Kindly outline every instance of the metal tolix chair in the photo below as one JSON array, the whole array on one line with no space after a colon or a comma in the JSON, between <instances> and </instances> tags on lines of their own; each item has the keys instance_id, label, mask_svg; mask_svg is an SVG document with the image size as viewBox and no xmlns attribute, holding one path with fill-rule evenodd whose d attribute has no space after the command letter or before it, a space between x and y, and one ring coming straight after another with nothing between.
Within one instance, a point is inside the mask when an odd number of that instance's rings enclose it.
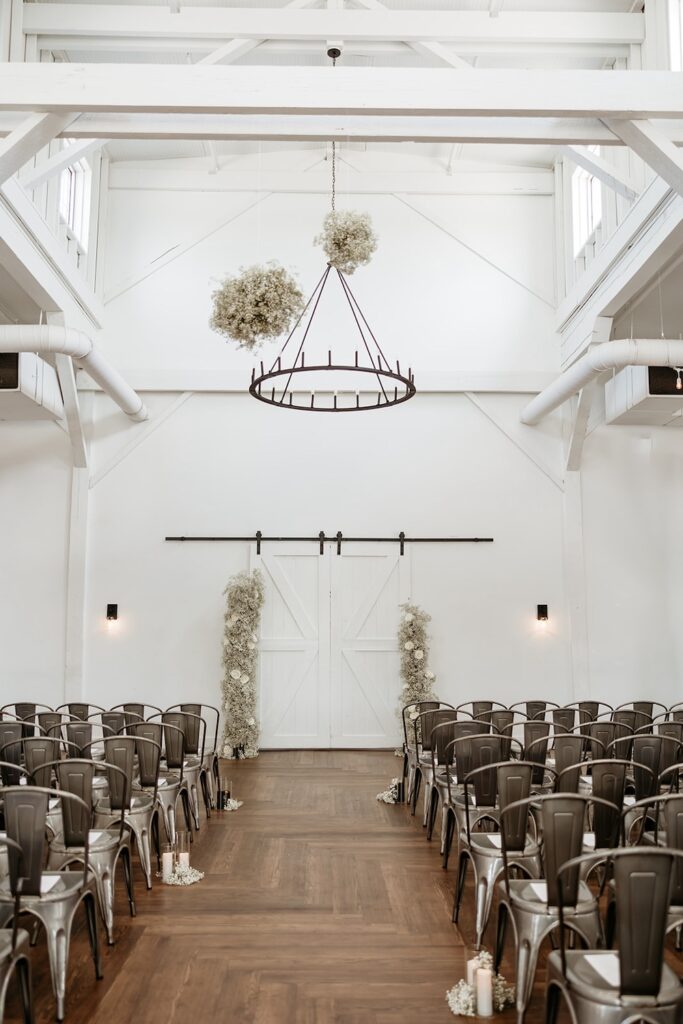
<instances>
[{"instance_id":1,"label":"metal tolix chair","mask_svg":"<svg viewBox=\"0 0 683 1024\"><path fill-rule=\"evenodd\" d=\"M454 833L460 835L465 827L464 779L468 773L476 768L503 760L503 749L510 750L511 742L501 735L489 733L487 723L475 722L457 722L454 729L454 738L447 744L444 756L448 767L443 775L437 778L436 784L439 788L442 805L442 840L443 868L447 870Z\"/></svg>"},{"instance_id":2,"label":"metal tolix chair","mask_svg":"<svg viewBox=\"0 0 683 1024\"><path fill-rule=\"evenodd\" d=\"M219 739L220 717L219 709L213 706L204 704L182 703L167 709L168 711L179 710L187 714L194 715L205 721L205 738L208 734L209 724L208 713L212 717L214 724L214 734L211 748L205 745L202 762L202 766L208 792L207 817L209 807L216 807L219 772ZM188 753L198 753L197 749L193 751L188 748ZM202 790L205 785L202 781Z\"/></svg>"},{"instance_id":3,"label":"metal tolix chair","mask_svg":"<svg viewBox=\"0 0 683 1024\"><path fill-rule=\"evenodd\" d=\"M423 710L436 710L440 705L439 700L413 702L402 707L401 716L404 736L403 753L403 772L402 777L405 783L405 794L407 803L412 804L412 796L419 764L420 752L419 736L416 744L413 727L413 722Z\"/></svg>"},{"instance_id":4,"label":"metal tolix chair","mask_svg":"<svg viewBox=\"0 0 683 1024\"><path fill-rule=\"evenodd\" d=\"M131 867L131 833L125 822L125 813L130 810L133 772L134 739L121 737L114 739L108 748L109 754L125 762L126 770L113 763L72 758L52 764L60 791L78 795L89 809L87 814L68 805L63 813L63 829L49 842L48 870L61 870L75 863L83 863L88 849L88 862L96 880L98 902L109 945L114 945L114 880L118 860L122 860L131 916L136 914ZM106 769L109 787L109 802L113 809L122 812L118 827L94 829L93 782L95 770Z\"/></svg>"},{"instance_id":5,"label":"metal tolix chair","mask_svg":"<svg viewBox=\"0 0 683 1024\"><path fill-rule=\"evenodd\" d=\"M472 721L459 721L451 716L458 712L451 712L449 717L433 726L431 733L431 774L430 803L428 815L428 830L427 839L431 840L440 802L442 807L441 820L441 853L444 853L444 845L447 828L447 809L449 802L449 785L457 785L453 764L454 756L453 741L464 736L479 734L486 727Z\"/></svg>"},{"instance_id":6,"label":"metal tolix chair","mask_svg":"<svg viewBox=\"0 0 683 1024\"><path fill-rule=\"evenodd\" d=\"M5 837L0 837L0 846L8 851L12 849L18 864L19 876L12 914L13 924L12 929L0 929L0 1021L4 1020L4 1008L9 983L15 972L18 980L24 1024L33 1024L34 1019L31 980L31 968L29 956L29 933L18 927L21 905L23 858L21 847L14 841Z\"/></svg>"},{"instance_id":7,"label":"metal tolix chair","mask_svg":"<svg viewBox=\"0 0 683 1024\"><path fill-rule=\"evenodd\" d=\"M618 907L617 922L618 952L609 950L575 950L566 948L565 932L568 922L564 897L566 879L586 870L583 862L592 860L592 856L575 858L564 863L558 872L556 884L560 898L560 948L548 956L546 988L546 1024L555 1024L561 995L567 1003L573 1024L623 1024L627 1022L644 1021L654 1024L676 1024L683 1015L683 988L677 975L664 961L664 942L672 881L683 854L678 850L637 847L612 851L610 858Z\"/></svg>"},{"instance_id":8,"label":"metal tolix chair","mask_svg":"<svg viewBox=\"0 0 683 1024\"><path fill-rule=\"evenodd\" d=\"M418 752L414 782L411 797L411 813L415 815L421 786L424 782L423 813L423 826L427 827L431 800L431 792L433 781L432 742L432 732L435 727L446 722L457 721L459 713L448 705L441 705L436 708L420 712L412 721L415 746Z\"/></svg>"},{"instance_id":9,"label":"metal tolix chair","mask_svg":"<svg viewBox=\"0 0 683 1024\"><path fill-rule=\"evenodd\" d=\"M15 907L18 891L21 912L34 916L45 928L52 981L57 1007L57 1021L64 1020L66 980L71 930L76 911L82 902L85 908L96 978L102 977L97 929L96 884L88 863L88 841L86 836L83 872L54 872L44 871L46 817L49 799L56 796L61 802L63 816L68 804L88 814L88 806L80 798L70 793L23 785L2 789L7 836L20 846L23 858L23 866L20 873L19 859L13 848L9 848L9 876L0 883L0 911Z\"/></svg>"},{"instance_id":10,"label":"metal tolix chair","mask_svg":"<svg viewBox=\"0 0 683 1024\"><path fill-rule=\"evenodd\" d=\"M183 773L189 785L191 809L197 831L200 827L198 788L201 787L207 818L210 817L211 805L205 760L206 733L207 727L206 721L198 714L184 710L177 711L169 708L164 714L163 722L173 724L182 729L184 736L184 750Z\"/></svg>"},{"instance_id":11,"label":"metal tolix chair","mask_svg":"<svg viewBox=\"0 0 683 1024\"><path fill-rule=\"evenodd\" d=\"M528 877L537 878L541 877L541 852L534 819L528 808L501 819L501 813L510 804L524 800L530 795L535 763L526 761L505 761L477 768L467 774L464 780L466 830L460 837L458 881L456 887L452 919L454 923L458 921L468 864L472 863L475 885L475 948L480 948L490 915L496 882L505 868L502 846L504 840L509 865L518 868ZM476 826L471 825L470 794L472 789L479 790L476 801ZM496 831L484 831L476 827L485 823L495 825Z\"/></svg>"},{"instance_id":12,"label":"metal tolix chair","mask_svg":"<svg viewBox=\"0 0 683 1024\"><path fill-rule=\"evenodd\" d=\"M522 1024L531 995L540 947L545 938L559 928L559 900L563 900L565 925L573 930L592 948L602 942L603 932L597 900L585 882L580 879L578 869L564 877L561 897L558 889L557 872L563 862L580 854L583 844L585 824L589 809L603 802L596 799L578 795L561 793L535 796L508 805L501 813L501 821L526 809L531 810L534 803L538 804L543 836L542 855L545 881L511 879L507 851L504 844L505 828L501 832L503 839L504 881L498 884L499 901L494 973L497 973L503 953L508 918L512 921L516 951L516 1011L518 1024Z\"/></svg>"},{"instance_id":13,"label":"metal tolix chair","mask_svg":"<svg viewBox=\"0 0 683 1024\"><path fill-rule=\"evenodd\" d=\"M165 829L168 840L174 846L176 841L176 810L178 798L182 803L186 827L193 842L192 821L189 786L185 773L185 734L183 728L176 724L177 718L172 714L162 713L160 723L150 719L146 724L160 726L162 741L162 755L157 786L157 798L162 810Z\"/></svg>"},{"instance_id":14,"label":"metal tolix chair","mask_svg":"<svg viewBox=\"0 0 683 1024\"><path fill-rule=\"evenodd\" d=\"M158 820L161 808L158 798L159 766L161 755L161 726L157 723L136 723L127 727L127 731L132 734L117 739L133 741L126 744L113 742L113 738L105 738L105 749L113 763L127 772L130 758L137 756L137 778L132 778L133 786L129 808L124 807L116 789L111 793L97 800L94 807L96 828L102 827L111 828L123 822L135 836L138 855L148 891L152 887L151 842L155 842L158 864L160 857Z\"/></svg>"}]
</instances>

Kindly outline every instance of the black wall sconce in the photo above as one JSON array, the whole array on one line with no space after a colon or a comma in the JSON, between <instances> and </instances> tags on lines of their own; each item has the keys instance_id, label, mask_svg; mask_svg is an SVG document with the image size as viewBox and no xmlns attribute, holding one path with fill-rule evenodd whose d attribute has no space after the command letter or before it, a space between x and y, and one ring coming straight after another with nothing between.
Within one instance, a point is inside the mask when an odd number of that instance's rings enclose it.
<instances>
[{"instance_id":1,"label":"black wall sconce","mask_svg":"<svg viewBox=\"0 0 683 1024\"><path fill-rule=\"evenodd\" d=\"M109 622L113 622L118 620L118 604L114 603L108 603L107 606L106 617Z\"/></svg>"},{"instance_id":2,"label":"black wall sconce","mask_svg":"<svg viewBox=\"0 0 683 1024\"><path fill-rule=\"evenodd\" d=\"M537 604L537 620L540 622L547 622L549 617L548 612L548 604Z\"/></svg>"}]
</instances>

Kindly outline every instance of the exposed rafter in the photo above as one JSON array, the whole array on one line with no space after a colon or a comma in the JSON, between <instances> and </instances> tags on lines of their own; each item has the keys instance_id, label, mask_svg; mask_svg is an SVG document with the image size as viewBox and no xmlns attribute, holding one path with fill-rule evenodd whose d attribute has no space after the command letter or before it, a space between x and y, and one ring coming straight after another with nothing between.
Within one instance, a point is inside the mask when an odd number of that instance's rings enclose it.
<instances>
[{"instance_id":1,"label":"exposed rafter","mask_svg":"<svg viewBox=\"0 0 683 1024\"><path fill-rule=\"evenodd\" d=\"M563 152L572 162L586 170L596 178L617 193L630 200L635 199L639 191L635 183L611 164L586 148L577 146L568 146L563 148Z\"/></svg>"},{"instance_id":2,"label":"exposed rafter","mask_svg":"<svg viewBox=\"0 0 683 1024\"><path fill-rule=\"evenodd\" d=\"M257 48L267 40L265 36L261 39L234 38L222 44L199 60L199 64L209 65L218 64L230 64ZM317 0L291 0L283 9L288 10L301 10L312 6Z\"/></svg>"},{"instance_id":3,"label":"exposed rafter","mask_svg":"<svg viewBox=\"0 0 683 1024\"><path fill-rule=\"evenodd\" d=\"M416 52L421 55L426 55L437 59L448 66L462 70L472 70L472 65L461 57L447 48L441 42L419 41L410 41L406 40L407 44ZM386 6L378 0L355 0L361 7L369 11L387 11Z\"/></svg>"},{"instance_id":4,"label":"exposed rafter","mask_svg":"<svg viewBox=\"0 0 683 1024\"><path fill-rule=\"evenodd\" d=\"M658 128L647 120L629 120L625 121L607 120L606 124L616 135L640 157L666 182L681 195L683 195L683 160L672 140Z\"/></svg>"},{"instance_id":5,"label":"exposed rafter","mask_svg":"<svg viewBox=\"0 0 683 1024\"><path fill-rule=\"evenodd\" d=\"M32 168L22 176L22 184L29 189L36 189L47 180L82 159L89 154L103 147L107 140L99 138L91 138L76 141L55 153L42 163Z\"/></svg>"},{"instance_id":6,"label":"exposed rafter","mask_svg":"<svg viewBox=\"0 0 683 1024\"><path fill-rule=\"evenodd\" d=\"M74 117L73 113L65 114L33 113L28 116L0 142L0 184L6 181L67 126Z\"/></svg>"}]
</instances>

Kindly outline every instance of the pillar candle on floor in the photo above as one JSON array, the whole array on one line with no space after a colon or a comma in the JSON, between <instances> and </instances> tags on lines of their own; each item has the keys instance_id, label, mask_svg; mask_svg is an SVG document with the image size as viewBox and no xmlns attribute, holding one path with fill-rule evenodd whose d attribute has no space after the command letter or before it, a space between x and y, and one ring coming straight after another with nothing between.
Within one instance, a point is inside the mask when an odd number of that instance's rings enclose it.
<instances>
[{"instance_id":1,"label":"pillar candle on floor","mask_svg":"<svg viewBox=\"0 0 683 1024\"><path fill-rule=\"evenodd\" d=\"M493 1014L492 991L492 971L486 968L479 968L476 972L476 988L477 1016L482 1017L489 1017Z\"/></svg>"}]
</instances>

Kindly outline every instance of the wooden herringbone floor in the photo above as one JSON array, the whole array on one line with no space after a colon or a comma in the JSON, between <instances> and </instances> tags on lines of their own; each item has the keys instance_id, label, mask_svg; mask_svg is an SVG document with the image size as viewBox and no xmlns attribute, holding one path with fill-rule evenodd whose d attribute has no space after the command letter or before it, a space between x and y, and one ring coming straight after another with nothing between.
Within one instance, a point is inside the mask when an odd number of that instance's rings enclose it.
<instances>
[{"instance_id":1,"label":"wooden herringbone floor","mask_svg":"<svg viewBox=\"0 0 683 1024\"><path fill-rule=\"evenodd\" d=\"M207 873L202 883L184 890L157 885L148 894L136 863L137 918L128 917L122 877L117 883L116 946L103 949L104 981L95 982L83 927L79 925L72 939L67 1000L68 1024L153 1024L446 1024L453 1019L443 996L462 974L469 953L462 935L472 938L473 896L470 879L460 931L450 922L455 866L442 871L437 842L427 843L419 818L411 818L405 806L380 805L374 797L400 769L400 761L389 753L352 751L264 752L257 760L227 765L237 797L246 803L237 813L214 814L202 827L193 846L193 865ZM37 1022L50 1022L54 1015L44 938L33 952ZM538 986L528 1021L532 1024L542 1015L542 985ZM503 969L509 978L514 974L508 955ZM9 1003L10 1019L16 1020L16 1003ZM490 949L494 930L491 926L486 938ZM501 1020L515 1019L509 1010Z\"/></svg>"}]
</instances>

